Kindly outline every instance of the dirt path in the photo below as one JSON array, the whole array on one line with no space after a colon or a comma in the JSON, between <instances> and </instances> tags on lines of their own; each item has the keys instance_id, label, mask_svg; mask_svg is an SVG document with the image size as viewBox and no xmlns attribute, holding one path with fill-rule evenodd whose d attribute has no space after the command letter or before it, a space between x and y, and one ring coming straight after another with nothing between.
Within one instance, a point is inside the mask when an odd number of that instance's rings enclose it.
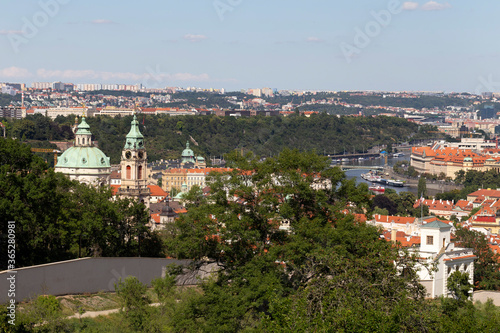
<instances>
[{"instance_id":1,"label":"dirt path","mask_svg":"<svg viewBox=\"0 0 500 333\"><path fill-rule=\"evenodd\" d=\"M90 311L86 312L81 315L77 313L71 316L67 317L67 319L91 318L94 318L100 316L106 316L114 313L118 313L121 309L110 309L112 310L94 311ZM160 306L160 303L152 303L154 304L150 304L150 306Z\"/></svg>"}]
</instances>

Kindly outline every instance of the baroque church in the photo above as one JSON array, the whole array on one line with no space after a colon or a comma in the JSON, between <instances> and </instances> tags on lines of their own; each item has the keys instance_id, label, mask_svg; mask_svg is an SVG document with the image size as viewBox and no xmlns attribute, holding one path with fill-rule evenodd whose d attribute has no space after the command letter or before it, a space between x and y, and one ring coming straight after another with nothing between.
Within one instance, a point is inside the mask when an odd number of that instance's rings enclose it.
<instances>
[{"instance_id":1,"label":"baroque church","mask_svg":"<svg viewBox=\"0 0 500 333\"><path fill-rule=\"evenodd\" d=\"M124 198L135 198L146 205L149 209L150 201L150 190L147 185L147 179L146 175L147 169L147 153L144 144L144 138L139 129L137 118L134 113L130 131L127 135L125 145L122 151L121 162L121 178L122 176L121 186L118 190L117 195Z\"/></svg>"},{"instance_id":2,"label":"baroque church","mask_svg":"<svg viewBox=\"0 0 500 333\"><path fill-rule=\"evenodd\" d=\"M82 183L97 186L110 185L110 177L111 171L110 158L105 155L100 149L94 146L89 126L83 117L76 129L74 146L65 151L59 158L54 171L64 173L72 180L76 180ZM124 147L122 151L120 167L121 169L121 185L116 195L123 198L134 198L143 203L149 208L150 202L150 189L147 184L147 153L144 144L144 138L140 131L136 115L134 114L129 133L127 134Z\"/></svg>"},{"instance_id":3,"label":"baroque church","mask_svg":"<svg viewBox=\"0 0 500 333\"><path fill-rule=\"evenodd\" d=\"M76 180L82 183L98 186L106 185L110 183L110 175L111 171L110 158L105 155L101 150L93 145L92 138L92 134L84 116L76 129L74 146L68 149L59 157L54 171L64 173L72 180Z\"/></svg>"}]
</instances>

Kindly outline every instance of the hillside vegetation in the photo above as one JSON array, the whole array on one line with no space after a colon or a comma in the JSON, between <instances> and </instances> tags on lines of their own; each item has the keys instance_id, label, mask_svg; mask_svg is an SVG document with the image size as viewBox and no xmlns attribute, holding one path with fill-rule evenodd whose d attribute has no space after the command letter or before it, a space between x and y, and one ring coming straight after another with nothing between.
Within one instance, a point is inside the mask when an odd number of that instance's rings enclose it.
<instances>
[{"instance_id":1,"label":"hillside vegetation","mask_svg":"<svg viewBox=\"0 0 500 333\"><path fill-rule=\"evenodd\" d=\"M315 150L320 154L337 154L367 151L371 147L436 136L435 128L428 126L419 126L404 119L389 117L363 117L333 116L325 114L319 114L309 117L294 115L287 117L255 117L243 118L208 116L183 116L173 117L162 115L139 115L140 128L145 137L150 161L169 158L178 158L190 137L197 142L191 145L194 152L207 158L211 156L219 156L235 150L251 151L260 156L272 156L287 148L309 151ZM26 140L69 140L73 138L70 128L74 123L74 117L58 117L54 122L40 115L34 115L21 120L8 120L7 125L8 136ZM86 118L101 149L110 157L112 163L119 163L120 155L127 134L130 128L131 116L113 118L104 116Z\"/></svg>"}]
</instances>

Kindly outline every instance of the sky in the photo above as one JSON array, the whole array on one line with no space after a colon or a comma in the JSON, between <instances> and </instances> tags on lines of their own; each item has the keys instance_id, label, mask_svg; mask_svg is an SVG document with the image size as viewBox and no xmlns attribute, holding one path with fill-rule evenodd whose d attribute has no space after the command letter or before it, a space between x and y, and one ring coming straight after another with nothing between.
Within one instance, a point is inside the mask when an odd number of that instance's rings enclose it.
<instances>
[{"instance_id":1,"label":"sky","mask_svg":"<svg viewBox=\"0 0 500 333\"><path fill-rule=\"evenodd\" d=\"M228 91L266 87L291 90L362 90L471 92L500 91L500 45L498 37L500 1L490 0L471 1L467 0L432 1L364 0L147 0L139 1L117 0L0 0L0 82L16 82L23 83L60 81L73 83L132 84L141 83L148 88L181 87L224 88Z\"/></svg>"}]
</instances>

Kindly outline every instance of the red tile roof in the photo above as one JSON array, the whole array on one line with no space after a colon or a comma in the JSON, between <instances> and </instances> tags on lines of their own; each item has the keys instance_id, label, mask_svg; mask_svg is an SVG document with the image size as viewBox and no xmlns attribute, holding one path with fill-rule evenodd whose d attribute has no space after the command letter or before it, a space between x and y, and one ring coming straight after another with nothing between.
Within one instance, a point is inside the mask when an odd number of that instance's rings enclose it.
<instances>
[{"instance_id":1,"label":"red tile roof","mask_svg":"<svg viewBox=\"0 0 500 333\"><path fill-rule=\"evenodd\" d=\"M495 216L476 216L474 220L474 222L480 222L495 223L496 221Z\"/></svg>"},{"instance_id":2,"label":"red tile roof","mask_svg":"<svg viewBox=\"0 0 500 333\"><path fill-rule=\"evenodd\" d=\"M110 174L110 178L113 179L121 179L121 171L114 171Z\"/></svg>"},{"instance_id":3,"label":"red tile roof","mask_svg":"<svg viewBox=\"0 0 500 333\"><path fill-rule=\"evenodd\" d=\"M482 190L479 190L469 194L468 196L473 197L483 197L496 198L500 198L500 191L498 190L484 189L480 189Z\"/></svg>"},{"instance_id":4,"label":"red tile roof","mask_svg":"<svg viewBox=\"0 0 500 333\"><path fill-rule=\"evenodd\" d=\"M117 194L118 190L121 186L122 185L110 185L112 190L112 194L115 195Z\"/></svg>"},{"instance_id":5,"label":"red tile roof","mask_svg":"<svg viewBox=\"0 0 500 333\"><path fill-rule=\"evenodd\" d=\"M471 211L473 208L473 204L466 200L459 200L455 205L454 209L459 208L462 210L467 211Z\"/></svg>"},{"instance_id":6,"label":"red tile roof","mask_svg":"<svg viewBox=\"0 0 500 333\"><path fill-rule=\"evenodd\" d=\"M150 188L151 196L160 197L164 197L168 196L168 193L166 192L157 185L148 185L149 190Z\"/></svg>"},{"instance_id":7,"label":"red tile roof","mask_svg":"<svg viewBox=\"0 0 500 333\"><path fill-rule=\"evenodd\" d=\"M155 223L159 224L161 220L160 219L160 214L158 213L156 214L152 214L150 215L151 217L151 221L152 219Z\"/></svg>"},{"instance_id":8,"label":"red tile roof","mask_svg":"<svg viewBox=\"0 0 500 333\"><path fill-rule=\"evenodd\" d=\"M393 222L399 224L405 224L409 223L410 224L414 222L416 218L412 217L407 217L393 216L381 215L375 214L374 217L375 221L381 223L391 223Z\"/></svg>"},{"instance_id":9,"label":"red tile roof","mask_svg":"<svg viewBox=\"0 0 500 333\"><path fill-rule=\"evenodd\" d=\"M444 259L444 261L452 261L462 259L472 258L476 258L476 256L474 255L468 255L466 256L454 257L452 258Z\"/></svg>"}]
</instances>

